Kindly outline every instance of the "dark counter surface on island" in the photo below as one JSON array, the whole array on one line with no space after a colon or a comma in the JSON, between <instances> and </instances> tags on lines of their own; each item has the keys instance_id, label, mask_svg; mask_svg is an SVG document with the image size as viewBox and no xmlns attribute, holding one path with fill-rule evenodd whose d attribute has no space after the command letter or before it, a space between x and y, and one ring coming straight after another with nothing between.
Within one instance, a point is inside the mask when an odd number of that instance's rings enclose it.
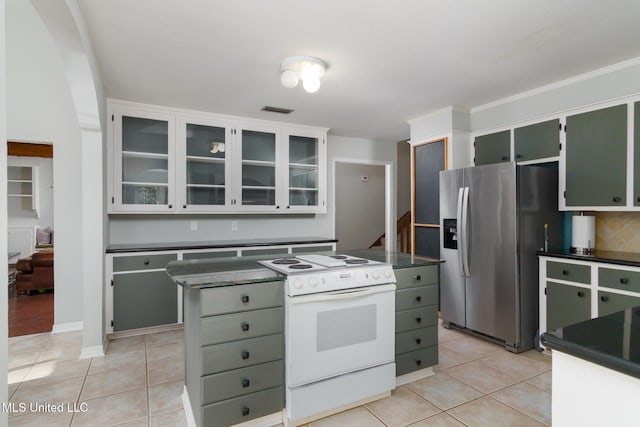
<instances>
[{"instance_id":1,"label":"dark counter surface on island","mask_svg":"<svg viewBox=\"0 0 640 427\"><path fill-rule=\"evenodd\" d=\"M266 246L291 245L295 244L334 243L338 240L332 239L320 237L302 237L300 238L279 238L257 239L220 240L212 241L182 242L137 243L131 244L112 244L107 247L106 253L123 253L128 252L151 251L185 250L239 247Z\"/></svg>"},{"instance_id":2,"label":"dark counter surface on island","mask_svg":"<svg viewBox=\"0 0 640 427\"><path fill-rule=\"evenodd\" d=\"M561 328L542 334L542 343L553 350L559 351L634 377L640 379L640 306L629 309Z\"/></svg>"},{"instance_id":3,"label":"dark counter surface on island","mask_svg":"<svg viewBox=\"0 0 640 427\"><path fill-rule=\"evenodd\" d=\"M166 270L170 277L180 286L202 288L264 282L279 280L284 280L285 276L259 264L258 261L280 258L284 258L280 255L255 255L249 256L208 259L199 259L179 261L172 261L167 265ZM387 252L383 250L376 250L364 249L362 250L350 250L331 252L313 252L324 255L345 254L391 264L395 268L405 268L415 266L434 265L443 262L436 259L414 257L408 254L396 252ZM294 257L293 253L283 257Z\"/></svg>"},{"instance_id":4,"label":"dark counter surface on island","mask_svg":"<svg viewBox=\"0 0 640 427\"><path fill-rule=\"evenodd\" d=\"M590 254L581 254L573 253L567 249L566 250L538 251L536 255L570 259L593 262L599 262L622 265L640 267L640 253L597 250Z\"/></svg>"}]
</instances>

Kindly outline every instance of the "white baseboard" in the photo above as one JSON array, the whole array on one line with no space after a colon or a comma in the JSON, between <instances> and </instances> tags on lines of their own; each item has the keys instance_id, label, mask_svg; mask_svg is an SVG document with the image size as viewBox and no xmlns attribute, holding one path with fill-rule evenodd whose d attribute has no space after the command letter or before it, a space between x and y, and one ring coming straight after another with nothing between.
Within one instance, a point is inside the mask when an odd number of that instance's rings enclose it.
<instances>
[{"instance_id":1,"label":"white baseboard","mask_svg":"<svg viewBox=\"0 0 640 427\"><path fill-rule=\"evenodd\" d=\"M185 384L184 389L182 396L183 405L188 427L197 427L195 419L189 397L187 389Z\"/></svg>"},{"instance_id":2,"label":"white baseboard","mask_svg":"<svg viewBox=\"0 0 640 427\"><path fill-rule=\"evenodd\" d=\"M241 423L235 425L232 427L274 427L279 425L283 423L283 411L281 411Z\"/></svg>"},{"instance_id":3,"label":"white baseboard","mask_svg":"<svg viewBox=\"0 0 640 427\"><path fill-rule=\"evenodd\" d=\"M81 350L81 355L80 353L79 359L84 359L96 357L103 357L105 354L104 349L104 345L95 345L97 346L83 347Z\"/></svg>"},{"instance_id":4,"label":"white baseboard","mask_svg":"<svg viewBox=\"0 0 640 427\"><path fill-rule=\"evenodd\" d=\"M82 320L77 322L71 322L58 324L54 324L51 332L52 334L68 332L73 331L83 330L83 324Z\"/></svg>"},{"instance_id":5,"label":"white baseboard","mask_svg":"<svg viewBox=\"0 0 640 427\"><path fill-rule=\"evenodd\" d=\"M423 369L406 374L396 377L396 387L421 379L432 376L435 374L433 367L429 367Z\"/></svg>"}]
</instances>

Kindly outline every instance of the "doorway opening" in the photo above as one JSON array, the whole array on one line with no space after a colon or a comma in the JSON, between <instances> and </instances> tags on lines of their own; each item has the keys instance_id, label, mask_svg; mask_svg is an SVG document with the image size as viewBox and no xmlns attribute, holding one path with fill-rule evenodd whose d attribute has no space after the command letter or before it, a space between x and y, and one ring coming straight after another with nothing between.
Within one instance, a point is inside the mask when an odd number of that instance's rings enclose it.
<instances>
[{"instance_id":1,"label":"doorway opening","mask_svg":"<svg viewBox=\"0 0 640 427\"><path fill-rule=\"evenodd\" d=\"M9 337L51 332L54 320L54 276L53 203L53 145L17 142L7 142L7 203L9 283L8 296L8 321Z\"/></svg>"}]
</instances>

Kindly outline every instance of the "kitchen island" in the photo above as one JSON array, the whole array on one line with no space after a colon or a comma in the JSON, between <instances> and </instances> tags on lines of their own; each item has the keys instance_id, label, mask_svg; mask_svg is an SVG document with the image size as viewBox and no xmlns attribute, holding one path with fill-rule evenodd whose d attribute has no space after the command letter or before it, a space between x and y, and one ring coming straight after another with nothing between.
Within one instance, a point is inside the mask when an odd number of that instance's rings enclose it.
<instances>
[{"instance_id":1,"label":"kitchen island","mask_svg":"<svg viewBox=\"0 0 640 427\"><path fill-rule=\"evenodd\" d=\"M166 270L175 283L183 287L185 342L185 392L183 396L185 411L190 425L207 426L227 426L250 420L264 426L276 425L283 422L284 394L284 276L256 263L275 256L251 256L228 258L187 260L168 263ZM396 340L395 347L397 374L401 383L432 374L432 366L437 363L437 346L438 260L419 259L403 254L372 250L339 252L393 264L397 279L396 304Z\"/></svg>"},{"instance_id":2,"label":"kitchen island","mask_svg":"<svg viewBox=\"0 0 640 427\"><path fill-rule=\"evenodd\" d=\"M542 335L542 343L552 350L552 378L553 384L552 407L552 422L554 426L638 426L637 404L640 393L640 305L603 316L553 330Z\"/></svg>"}]
</instances>

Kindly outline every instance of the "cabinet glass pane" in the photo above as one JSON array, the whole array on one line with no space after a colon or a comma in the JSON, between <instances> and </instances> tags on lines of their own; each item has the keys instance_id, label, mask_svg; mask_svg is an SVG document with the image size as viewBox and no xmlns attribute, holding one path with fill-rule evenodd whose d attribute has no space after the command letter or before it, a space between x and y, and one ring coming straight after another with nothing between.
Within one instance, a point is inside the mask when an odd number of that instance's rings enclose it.
<instances>
[{"instance_id":1,"label":"cabinet glass pane","mask_svg":"<svg viewBox=\"0 0 640 427\"><path fill-rule=\"evenodd\" d=\"M124 204L167 204L168 184L168 125L166 121L123 116L122 121L122 200Z\"/></svg>"},{"instance_id":2,"label":"cabinet glass pane","mask_svg":"<svg viewBox=\"0 0 640 427\"><path fill-rule=\"evenodd\" d=\"M276 171L275 167L276 149L276 138L274 133L242 130L242 205L275 205L275 191Z\"/></svg>"},{"instance_id":3,"label":"cabinet glass pane","mask_svg":"<svg viewBox=\"0 0 640 427\"><path fill-rule=\"evenodd\" d=\"M276 136L274 133L243 130L242 133L242 160L249 160L271 162L275 162L275 154Z\"/></svg>"},{"instance_id":4,"label":"cabinet glass pane","mask_svg":"<svg viewBox=\"0 0 640 427\"><path fill-rule=\"evenodd\" d=\"M318 139L314 138L291 135L289 139L289 204L293 206L316 206L318 203L318 196L317 192L318 186Z\"/></svg>"},{"instance_id":5,"label":"cabinet glass pane","mask_svg":"<svg viewBox=\"0 0 640 427\"><path fill-rule=\"evenodd\" d=\"M225 128L192 124L187 124L186 135L186 146L187 156L186 160L187 186L187 203L193 205L225 205L225 164L227 145Z\"/></svg>"},{"instance_id":6,"label":"cabinet glass pane","mask_svg":"<svg viewBox=\"0 0 640 427\"><path fill-rule=\"evenodd\" d=\"M242 194L242 201L243 205L275 205L275 189L250 189L243 187Z\"/></svg>"}]
</instances>

